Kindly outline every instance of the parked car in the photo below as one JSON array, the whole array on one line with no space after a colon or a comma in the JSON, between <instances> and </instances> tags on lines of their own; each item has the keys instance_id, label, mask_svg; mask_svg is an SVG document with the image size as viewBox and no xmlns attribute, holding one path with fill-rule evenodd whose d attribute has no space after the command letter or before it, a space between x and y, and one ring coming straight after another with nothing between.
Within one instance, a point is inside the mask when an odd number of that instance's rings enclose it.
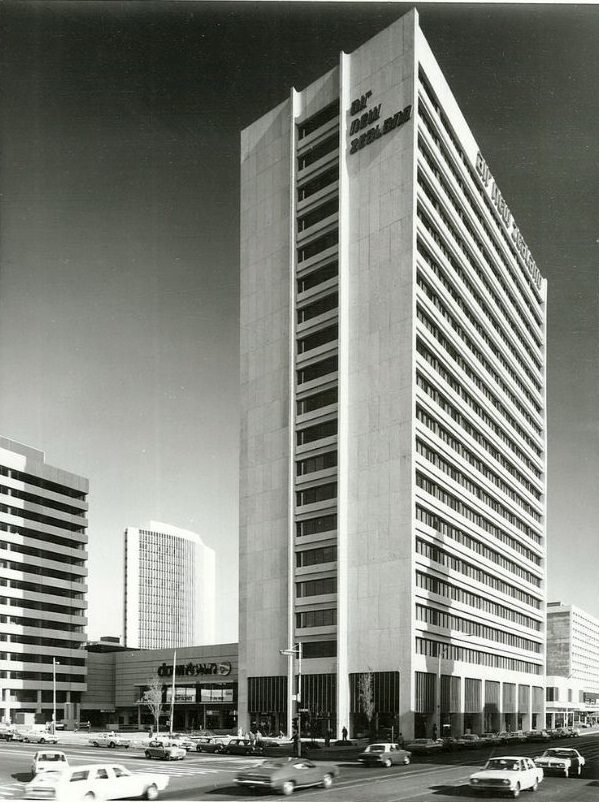
<instances>
[{"instance_id":1,"label":"parked car","mask_svg":"<svg viewBox=\"0 0 599 802\"><path fill-rule=\"evenodd\" d=\"M516 756L506 756L504 757L496 757L489 759L483 768L470 777L470 787L485 791L491 790L499 793L504 792L508 793L515 798L519 796L522 790L528 790L535 791L543 779L543 770L535 765L531 758Z\"/></svg>"},{"instance_id":2,"label":"parked car","mask_svg":"<svg viewBox=\"0 0 599 802\"><path fill-rule=\"evenodd\" d=\"M585 764L585 758L576 749L564 748L551 748L546 750L540 757L534 757L534 763L546 772L555 772L562 773L567 777L573 774L580 775Z\"/></svg>"},{"instance_id":3,"label":"parked car","mask_svg":"<svg viewBox=\"0 0 599 802\"><path fill-rule=\"evenodd\" d=\"M480 736L482 742L483 740L483 745L497 745L503 742L499 734L495 732L485 732Z\"/></svg>"},{"instance_id":4,"label":"parked car","mask_svg":"<svg viewBox=\"0 0 599 802\"><path fill-rule=\"evenodd\" d=\"M201 738L196 741L196 751L200 752L215 753L221 753L224 751L225 747L230 739L223 740L223 739L217 736Z\"/></svg>"},{"instance_id":5,"label":"parked car","mask_svg":"<svg viewBox=\"0 0 599 802\"><path fill-rule=\"evenodd\" d=\"M546 742L552 739L549 733L545 730L539 730L537 731L528 731L525 733L527 741L534 742Z\"/></svg>"},{"instance_id":6,"label":"parked car","mask_svg":"<svg viewBox=\"0 0 599 802\"><path fill-rule=\"evenodd\" d=\"M437 752L443 750L445 745L442 739L418 738L406 743L405 748L412 753L417 753L421 754L424 753Z\"/></svg>"},{"instance_id":7,"label":"parked car","mask_svg":"<svg viewBox=\"0 0 599 802\"><path fill-rule=\"evenodd\" d=\"M64 772L48 771L37 775L24 787L24 799L58 800L60 802L78 802L96 799L103 800L111 800L135 797L142 797L149 800L155 800L161 791L167 787L170 778L166 775L140 772L132 773L122 765L106 764L90 764L67 768Z\"/></svg>"},{"instance_id":8,"label":"parked car","mask_svg":"<svg viewBox=\"0 0 599 802\"><path fill-rule=\"evenodd\" d=\"M574 727L569 727L567 729L569 737L579 737L580 733L578 729Z\"/></svg>"},{"instance_id":9,"label":"parked car","mask_svg":"<svg viewBox=\"0 0 599 802\"><path fill-rule=\"evenodd\" d=\"M32 777L46 771L61 771L69 767L68 761L64 752L55 750L42 750L36 752L33 757L31 768Z\"/></svg>"},{"instance_id":10,"label":"parked car","mask_svg":"<svg viewBox=\"0 0 599 802\"><path fill-rule=\"evenodd\" d=\"M264 747L261 743L247 739L239 738L232 738L224 747L223 751L228 754L247 755L258 755L263 754Z\"/></svg>"},{"instance_id":11,"label":"parked car","mask_svg":"<svg viewBox=\"0 0 599 802\"><path fill-rule=\"evenodd\" d=\"M23 742L24 738L23 734L14 728L10 727L5 729L0 730L0 738L8 742Z\"/></svg>"},{"instance_id":12,"label":"parked car","mask_svg":"<svg viewBox=\"0 0 599 802\"><path fill-rule=\"evenodd\" d=\"M58 743L58 738L54 735L46 731L32 730L21 732L23 737L23 741L29 743L50 744L54 744Z\"/></svg>"},{"instance_id":13,"label":"parked car","mask_svg":"<svg viewBox=\"0 0 599 802\"><path fill-rule=\"evenodd\" d=\"M106 734L100 734L89 740L90 744L96 747L105 747L112 748L121 747L126 749L130 747L131 741L115 733L110 733Z\"/></svg>"},{"instance_id":14,"label":"parked car","mask_svg":"<svg viewBox=\"0 0 599 802\"><path fill-rule=\"evenodd\" d=\"M270 789L289 796L298 788L314 786L322 786L327 789L332 786L334 778L339 775L339 768L335 765L322 763L316 764L310 760L303 758L294 758L287 760L273 759L267 760L256 766L245 770L237 774L235 781L237 785L244 786L254 789Z\"/></svg>"},{"instance_id":15,"label":"parked car","mask_svg":"<svg viewBox=\"0 0 599 802\"><path fill-rule=\"evenodd\" d=\"M181 760L185 758L187 753L185 749L177 744L175 741L170 742L166 741L153 741L145 748L144 752L146 759L177 760Z\"/></svg>"},{"instance_id":16,"label":"parked car","mask_svg":"<svg viewBox=\"0 0 599 802\"><path fill-rule=\"evenodd\" d=\"M458 744L463 747L468 748L477 748L482 746L483 742L479 735L475 734L467 733L457 739Z\"/></svg>"},{"instance_id":17,"label":"parked car","mask_svg":"<svg viewBox=\"0 0 599 802\"><path fill-rule=\"evenodd\" d=\"M388 768L393 765L409 765L412 752L400 748L396 743L385 742L381 743L370 744L356 759L366 766L383 766Z\"/></svg>"}]
</instances>

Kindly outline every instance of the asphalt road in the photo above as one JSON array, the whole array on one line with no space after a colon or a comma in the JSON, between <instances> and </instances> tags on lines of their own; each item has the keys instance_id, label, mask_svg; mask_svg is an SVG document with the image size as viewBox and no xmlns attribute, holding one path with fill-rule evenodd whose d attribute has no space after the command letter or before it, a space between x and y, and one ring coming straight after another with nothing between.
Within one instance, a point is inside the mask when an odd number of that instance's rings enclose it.
<instances>
[{"instance_id":1,"label":"asphalt road","mask_svg":"<svg viewBox=\"0 0 599 802\"><path fill-rule=\"evenodd\" d=\"M416 758L410 766L398 766L387 769L367 769L347 761L338 762L342 773L331 790L313 789L298 791L295 796L316 802L430 802L457 802L482 798L468 788L468 777L492 754L539 755L543 750L543 744L522 744L516 746L448 753L426 758ZM170 785L160 798L167 800L193 800L197 802L248 802L252 799L269 797L234 785L235 774L242 768L261 762L252 758L189 753L185 760L175 762L147 761L140 750L99 749L84 745L59 745L66 753L71 764L98 762L121 763L132 771L152 771L170 775ZM586 757L587 764L580 778L546 777L530 802L599 802L599 736L583 736L577 739L555 741L550 744L576 747ZM0 747L0 800L20 800L22 796L24 785L30 778L31 757L40 746L1 742ZM485 799L502 799L497 795L486 795Z\"/></svg>"}]
</instances>

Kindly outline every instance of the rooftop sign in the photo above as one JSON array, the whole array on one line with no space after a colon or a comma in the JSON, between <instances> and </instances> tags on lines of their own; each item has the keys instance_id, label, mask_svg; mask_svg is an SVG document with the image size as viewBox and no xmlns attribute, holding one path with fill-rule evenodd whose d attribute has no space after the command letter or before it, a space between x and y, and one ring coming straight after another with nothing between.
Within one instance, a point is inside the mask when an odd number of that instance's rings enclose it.
<instances>
[{"instance_id":1,"label":"rooftop sign","mask_svg":"<svg viewBox=\"0 0 599 802\"><path fill-rule=\"evenodd\" d=\"M476 169L484 185L491 200L499 213L505 227L523 259L529 273L538 289L541 285L541 276L534 259L516 224L512 215L482 155L478 151L476 159Z\"/></svg>"}]
</instances>

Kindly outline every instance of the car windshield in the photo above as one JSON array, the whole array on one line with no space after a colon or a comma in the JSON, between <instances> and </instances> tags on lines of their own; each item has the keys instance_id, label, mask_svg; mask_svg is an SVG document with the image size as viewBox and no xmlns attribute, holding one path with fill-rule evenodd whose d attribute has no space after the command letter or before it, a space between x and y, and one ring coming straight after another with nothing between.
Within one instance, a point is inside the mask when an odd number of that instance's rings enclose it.
<instances>
[{"instance_id":1,"label":"car windshield","mask_svg":"<svg viewBox=\"0 0 599 802\"><path fill-rule=\"evenodd\" d=\"M366 751L373 752L384 752L386 747L382 744L373 744L373 745L368 746Z\"/></svg>"},{"instance_id":2,"label":"car windshield","mask_svg":"<svg viewBox=\"0 0 599 802\"><path fill-rule=\"evenodd\" d=\"M515 759L505 758L496 758L488 761L485 767L486 770L519 770L519 761Z\"/></svg>"},{"instance_id":3,"label":"car windshield","mask_svg":"<svg viewBox=\"0 0 599 802\"><path fill-rule=\"evenodd\" d=\"M267 760L262 762L261 767L270 768L279 768L284 766L285 764L284 762L275 760Z\"/></svg>"},{"instance_id":4,"label":"car windshield","mask_svg":"<svg viewBox=\"0 0 599 802\"><path fill-rule=\"evenodd\" d=\"M572 756L573 752L571 750L561 749L548 749L544 754L544 756L549 757L568 757Z\"/></svg>"}]
</instances>

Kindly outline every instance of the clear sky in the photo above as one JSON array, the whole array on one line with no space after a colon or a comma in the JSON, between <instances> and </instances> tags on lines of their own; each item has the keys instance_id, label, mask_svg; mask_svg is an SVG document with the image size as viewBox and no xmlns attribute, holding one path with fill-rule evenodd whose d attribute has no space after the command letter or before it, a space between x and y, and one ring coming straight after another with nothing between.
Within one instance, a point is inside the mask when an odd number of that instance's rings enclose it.
<instances>
[{"instance_id":1,"label":"clear sky","mask_svg":"<svg viewBox=\"0 0 599 802\"><path fill-rule=\"evenodd\" d=\"M237 639L238 405L238 203L240 130L286 97L292 84L300 89L337 63L339 50L351 51L409 9L409 4L372 3L40 2L4 0L0 7L1 64L0 85L0 433L46 451L47 462L90 479L89 636L122 634L122 530L153 519L198 532L217 555L217 641ZM599 6L587 5L418 4L421 25L549 287L548 392L549 448L549 599L576 604L598 617L599 423L599 318L598 313L599 197Z\"/></svg>"}]
</instances>

